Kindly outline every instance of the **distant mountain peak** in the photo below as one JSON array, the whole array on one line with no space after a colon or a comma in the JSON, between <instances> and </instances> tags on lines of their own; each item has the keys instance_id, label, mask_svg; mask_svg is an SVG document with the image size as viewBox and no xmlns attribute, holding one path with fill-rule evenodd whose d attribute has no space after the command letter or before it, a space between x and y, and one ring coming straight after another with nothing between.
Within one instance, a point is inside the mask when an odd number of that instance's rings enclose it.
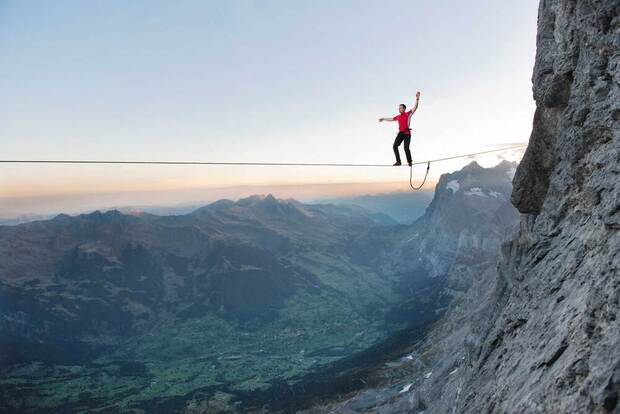
<instances>
[{"instance_id":1,"label":"distant mountain peak","mask_svg":"<svg viewBox=\"0 0 620 414\"><path fill-rule=\"evenodd\" d=\"M461 171L466 172L480 170L485 169L477 163L478 162L474 160L461 169Z\"/></svg>"},{"instance_id":2,"label":"distant mountain peak","mask_svg":"<svg viewBox=\"0 0 620 414\"><path fill-rule=\"evenodd\" d=\"M258 203L264 202L273 203L279 201L271 194L265 195L261 194L259 195L251 195L251 196L239 199L236 203L237 205L242 206L254 205Z\"/></svg>"},{"instance_id":3,"label":"distant mountain peak","mask_svg":"<svg viewBox=\"0 0 620 414\"><path fill-rule=\"evenodd\" d=\"M509 169L517 167L518 163L514 161L502 160L495 168Z\"/></svg>"},{"instance_id":4,"label":"distant mountain peak","mask_svg":"<svg viewBox=\"0 0 620 414\"><path fill-rule=\"evenodd\" d=\"M57 221L64 221L72 218L71 217L71 216L67 214L61 213L52 218L52 220Z\"/></svg>"},{"instance_id":5,"label":"distant mountain peak","mask_svg":"<svg viewBox=\"0 0 620 414\"><path fill-rule=\"evenodd\" d=\"M211 210L219 210L229 208L235 205L235 202L231 200L227 199L221 199L198 209L195 211L204 210L202 209Z\"/></svg>"},{"instance_id":6,"label":"distant mountain peak","mask_svg":"<svg viewBox=\"0 0 620 414\"><path fill-rule=\"evenodd\" d=\"M467 215L473 216L479 213L481 208L487 209L492 208L502 208L509 203L510 194L512 190L511 175L507 172L515 167L510 163L503 162L493 167L485 168L474 161L458 171L441 175L436 187L434 196L427 210L427 217L438 222L451 221L446 215L457 216Z\"/></svg>"},{"instance_id":7,"label":"distant mountain peak","mask_svg":"<svg viewBox=\"0 0 620 414\"><path fill-rule=\"evenodd\" d=\"M113 210L100 211L102 210L96 210L90 213L86 214L86 216L91 217L118 217L123 216L123 213L116 209L111 209Z\"/></svg>"},{"instance_id":8,"label":"distant mountain peak","mask_svg":"<svg viewBox=\"0 0 620 414\"><path fill-rule=\"evenodd\" d=\"M288 221L298 221L313 217L314 214L311 208L293 199L280 199L271 194L265 195L254 195L240 199L236 202L229 200L220 200L206 206L196 209L192 214L200 216L212 216L227 212L231 214L252 217L256 219L269 221L274 219Z\"/></svg>"}]
</instances>

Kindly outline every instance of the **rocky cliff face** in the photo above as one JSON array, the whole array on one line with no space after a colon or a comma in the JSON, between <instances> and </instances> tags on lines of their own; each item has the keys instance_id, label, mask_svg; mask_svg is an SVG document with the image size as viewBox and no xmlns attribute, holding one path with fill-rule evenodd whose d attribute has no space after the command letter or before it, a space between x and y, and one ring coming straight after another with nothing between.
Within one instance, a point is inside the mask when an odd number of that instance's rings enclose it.
<instances>
[{"instance_id":1,"label":"rocky cliff face","mask_svg":"<svg viewBox=\"0 0 620 414\"><path fill-rule=\"evenodd\" d=\"M620 274L620 175L620 5L618 1L557 1L542 0L539 11L537 53L533 79L537 107L529 147L515 175L512 202L523 215L519 237L505 247L495 294L491 305L494 311L480 345L471 348L470 364L456 412L620 412Z\"/></svg>"},{"instance_id":2,"label":"rocky cliff face","mask_svg":"<svg viewBox=\"0 0 620 414\"><path fill-rule=\"evenodd\" d=\"M620 413L620 190L620 2L616 0L541 0L538 21L537 54L533 78L534 96L537 105L529 147L514 177L511 201L522 214L518 236L502 247L497 271L477 274L467 292L455 298L443 318L423 341L412 345L411 353L383 370L383 376L391 378L383 387L370 389L336 405L320 408L316 412L440 413Z\"/></svg>"},{"instance_id":3,"label":"rocky cliff face","mask_svg":"<svg viewBox=\"0 0 620 414\"><path fill-rule=\"evenodd\" d=\"M435 195L424 216L411 226L402 228L400 235L389 237L399 239L394 249L380 258L390 273L400 274L400 290L407 293L409 299L392 312L392 317L410 323L417 323L421 318L428 320L435 319L425 313L445 310L454 297L460 297L484 273L495 268L497 261L497 253L502 242L508 239L518 222L518 214L509 201L512 188L511 181L517 164L505 161L492 168L483 168L474 161L459 171L442 175L435 189Z\"/></svg>"}]
</instances>

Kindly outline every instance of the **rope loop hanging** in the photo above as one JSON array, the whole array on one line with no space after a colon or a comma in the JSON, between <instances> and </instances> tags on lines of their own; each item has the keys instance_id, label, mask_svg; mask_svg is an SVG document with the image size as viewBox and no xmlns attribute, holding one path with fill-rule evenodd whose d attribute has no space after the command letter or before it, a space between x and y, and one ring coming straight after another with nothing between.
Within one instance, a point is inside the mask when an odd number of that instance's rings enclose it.
<instances>
[{"instance_id":1,"label":"rope loop hanging","mask_svg":"<svg viewBox=\"0 0 620 414\"><path fill-rule=\"evenodd\" d=\"M422 183L418 186L414 186L413 183L413 165L410 166L410 187L415 191L420 190L424 185L428 175L430 168L430 161L428 161L426 170Z\"/></svg>"}]
</instances>

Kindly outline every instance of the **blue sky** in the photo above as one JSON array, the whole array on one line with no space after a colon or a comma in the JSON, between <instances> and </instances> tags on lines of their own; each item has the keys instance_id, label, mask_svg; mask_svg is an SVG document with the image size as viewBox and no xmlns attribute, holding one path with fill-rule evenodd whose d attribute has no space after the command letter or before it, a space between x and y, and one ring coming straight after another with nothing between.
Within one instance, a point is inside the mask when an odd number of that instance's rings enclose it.
<instances>
[{"instance_id":1,"label":"blue sky","mask_svg":"<svg viewBox=\"0 0 620 414\"><path fill-rule=\"evenodd\" d=\"M1 158L148 159L320 162L392 162L391 144L395 134L394 123L377 124L377 117L395 114L398 103L412 104L416 89L422 92L420 107L412 122L415 160L487 149L497 144L527 141L534 107L531 95L531 74L534 62L537 2L457 1L233 1L22 1L0 1L0 130ZM401 181L405 171L328 170L257 168L14 166L0 166L0 196L21 197L100 191L110 192L155 191L231 185ZM464 160L433 167L434 176L463 166ZM497 157L486 157L481 162L496 163Z\"/></svg>"}]
</instances>

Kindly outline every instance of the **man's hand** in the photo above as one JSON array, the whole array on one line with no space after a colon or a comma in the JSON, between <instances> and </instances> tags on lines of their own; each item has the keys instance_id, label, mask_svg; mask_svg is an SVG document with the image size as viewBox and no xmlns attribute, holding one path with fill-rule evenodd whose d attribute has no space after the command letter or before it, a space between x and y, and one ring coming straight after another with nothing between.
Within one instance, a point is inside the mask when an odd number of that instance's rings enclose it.
<instances>
[{"instance_id":1,"label":"man's hand","mask_svg":"<svg viewBox=\"0 0 620 414\"><path fill-rule=\"evenodd\" d=\"M411 109L411 114L415 113L418 107L420 95L421 95L419 90L418 92L417 90L416 95L416 101L414 106L412 110Z\"/></svg>"},{"instance_id":2,"label":"man's hand","mask_svg":"<svg viewBox=\"0 0 620 414\"><path fill-rule=\"evenodd\" d=\"M384 118L379 118L378 120L379 122L383 122L384 120Z\"/></svg>"}]
</instances>

